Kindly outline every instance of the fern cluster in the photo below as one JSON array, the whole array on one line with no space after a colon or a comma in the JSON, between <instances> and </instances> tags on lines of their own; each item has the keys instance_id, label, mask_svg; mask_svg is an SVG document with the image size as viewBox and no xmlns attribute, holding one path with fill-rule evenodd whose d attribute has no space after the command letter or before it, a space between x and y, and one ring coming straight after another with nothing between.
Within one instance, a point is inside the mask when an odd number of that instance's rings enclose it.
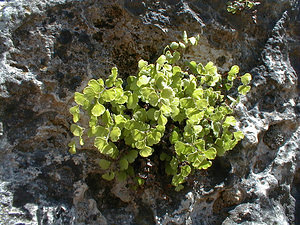
<instances>
[{"instance_id":1,"label":"fern cluster","mask_svg":"<svg viewBox=\"0 0 300 225\"><path fill-rule=\"evenodd\" d=\"M247 9L251 9L255 6L259 5L260 3L259 1L249 0L231 0L233 1L228 1L227 6L227 11L233 14L234 14L240 11Z\"/></svg>"},{"instance_id":2,"label":"fern cluster","mask_svg":"<svg viewBox=\"0 0 300 225\"><path fill-rule=\"evenodd\" d=\"M208 169L212 164L212 160L217 156L221 156L227 151L232 149L244 136L241 131L233 131L237 121L233 115L233 107L239 100L239 95L245 95L250 89L251 74L247 73L242 76L238 76L239 66L233 66L227 74L223 75L219 74L216 67L211 61L204 66L193 61L182 63L180 59L184 50L190 46L197 45L200 36L188 38L185 31L182 42L173 42L165 48L164 54L159 57L153 65L141 59L138 63L139 70L136 76L129 76L125 83L118 75L117 67L112 68L110 76L106 79L90 80L82 93L76 92L74 98L76 105L69 109L75 123L69 128L75 137L69 144L71 154L76 152L76 144L84 145L84 138L93 139L94 146L102 156L98 163L104 171L103 178L110 181L116 178L120 181L124 181L130 177L139 184L143 184L145 180L136 174L133 164L139 157L148 158L156 152L160 152L159 158L164 164L165 172L172 177L172 184L177 191L181 190L186 179L195 169ZM89 118L88 127L83 127L81 122L83 116ZM168 144L168 149L156 149L162 141ZM237 87L237 91L233 91L233 87ZM234 82L241 83L238 87Z\"/></svg>"}]
</instances>

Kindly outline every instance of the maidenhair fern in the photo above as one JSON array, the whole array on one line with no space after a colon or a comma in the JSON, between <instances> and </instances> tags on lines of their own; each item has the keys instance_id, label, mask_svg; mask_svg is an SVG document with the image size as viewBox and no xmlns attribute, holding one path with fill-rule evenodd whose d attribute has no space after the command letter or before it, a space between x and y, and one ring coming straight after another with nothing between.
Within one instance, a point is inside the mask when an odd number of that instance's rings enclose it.
<instances>
[{"instance_id":1,"label":"maidenhair fern","mask_svg":"<svg viewBox=\"0 0 300 225\"><path fill-rule=\"evenodd\" d=\"M232 1L228 1L227 6L227 11L233 14L238 13L236 12L242 11L246 9L251 9L255 6L260 5L260 3L259 1L249 0L230 0Z\"/></svg>"},{"instance_id":2,"label":"maidenhair fern","mask_svg":"<svg viewBox=\"0 0 300 225\"><path fill-rule=\"evenodd\" d=\"M164 166L166 174L172 176L172 184L177 191L181 190L186 179L194 170L209 168L216 156L222 156L227 151L232 150L244 136L242 132L235 130L236 120L233 115L233 107L239 101L240 95L245 95L250 89L251 74L247 73L242 76L238 76L239 66L232 66L229 72L224 75L219 74L215 65L211 61L204 66L194 61L187 62L185 66L180 59L185 47L197 45L200 36L188 38L185 31L182 42L173 42L165 48L164 54L159 57L153 65L144 60L138 61L138 71L136 76L128 76L126 84L118 75L117 67L112 68L111 74L105 81L100 78L90 80L82 92L76 92L74 98L76 105L69 109L74 121L70 129L75 137L69 144L71 154L76 152L76 144L84 145L84 138L92 139L94 146L99 152L99 164L103 172L102 179L124 181L128 178L135 180L139 184L144 184L144 179L135 174L138 169L133 166L137 158L148 158L157 153ZM89 118L88 127L83 127L84 121L81 117ZM168 148L157 148L163 142L167 144ZM237 91L232 90L237 87Z\"/></svg>"}]
</instances>

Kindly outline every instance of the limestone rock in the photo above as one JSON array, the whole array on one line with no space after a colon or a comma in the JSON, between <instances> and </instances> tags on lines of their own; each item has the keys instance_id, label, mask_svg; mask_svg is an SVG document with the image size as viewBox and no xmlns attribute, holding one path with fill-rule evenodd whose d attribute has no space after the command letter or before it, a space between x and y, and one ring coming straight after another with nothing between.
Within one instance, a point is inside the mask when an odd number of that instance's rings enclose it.
<instances>
[{"instance_id":1,"label":"limestone rock","mask_svg":"<svg viewBox=\"0 0 300 225\"><path fill-rule=\"evenodd\" d=\"M226 10L226 1L165 0L157 1L114 0L110 1L84 0L7 0L0 2L0 177L0 224L7 224L195 224L300 224L300 188L300 130L299 126L300 110L299 84L300 66L300 5L298 0L262 1L257 10L257 24L253 22L251 13L246 11L236 15L229 14ZM142 58L152 62L160 55L165 45L180 38L184 29L191 35L200 33L201 39L198 47L186 57L205 63L212 61L217 64L223 73L235 64L253 75L252 90L237 107L240 128L245 134L245 139L231 152L215 160L212 168L196 173L185 189L178 193L168 186L163 176L141 191L137 192L103 181L97 162L97 153L82 149L77 155L70 155L67 150L71 135L69 128L71 120L68 110L72 103L73 92L82 90L90 79L108 76L111 66L117 66L123 79L137 72L137 60Z\"/></svg>"}]
</instances>

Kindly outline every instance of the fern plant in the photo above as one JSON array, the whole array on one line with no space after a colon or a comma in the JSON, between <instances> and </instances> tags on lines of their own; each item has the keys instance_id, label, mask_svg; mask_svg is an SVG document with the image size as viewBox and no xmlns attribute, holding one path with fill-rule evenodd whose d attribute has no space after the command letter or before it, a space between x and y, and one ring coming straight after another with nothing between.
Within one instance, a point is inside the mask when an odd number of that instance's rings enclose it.
<instances>
[{"instance_id":1,"label":"fern plant","mask_svg":"<svg viewBox=\"0 0 300 225\"><path fill-rule=\"evenodd\" d=\"M255 6L260 5L260 3L259 1L249 0L232 0L227 2L227 11L233 14L237 13L238 12L242 11L246 9L250 9L250 10Z\"/></svg>"},{"instance_id":2,"label":"fern plant","mask_svg":"<svg viewBox=\"0 0 300 225\"><path fill-rule=\"evenodd\" d=\"M84 145L84 138L92 139L95 147L100 153L99 165L104 172L102 177L109 181L115 179L122 181L132 177L138 184L143 184L146 178L139 177L136 172L138 169L131 165L139 158L148 158L159 152L159 157L164 166L166 174L172 176L172 184L177 191L181 190L186 179L194 170L210 168L212 161L216 156L221 156L227 151L231 150L244 136L242 132L234 130L237 121L233 115L233 107L239 101L240 95L245 95L250 89L251 74L247 73L242 76L238 76L239 66L232 66L229 72L224 75L219 74L215 65L211 61L204 66L200 63L193 61L183 63L180 58L187 47L197 45L200 36L188 38L185 31L181 42L173 42L165 48L164 52L153 65L144 60L138 61L138 72L136 76L128 76L126 84L118 75L117 67L112 68L111 73L105 81L101 78L90 80L82 92L76 92L74 98L76 105L69 109L75 123L69 128L75 137L69 144L71 154L76 152L76 145ZM89 118L88 127L83 127L84 121L81 117ZM167 144L167 148L158 148L162 142ZM234 82L239 83L237 91L233 91L233 87L237 87Z\"/></svg>"}]
</instances>

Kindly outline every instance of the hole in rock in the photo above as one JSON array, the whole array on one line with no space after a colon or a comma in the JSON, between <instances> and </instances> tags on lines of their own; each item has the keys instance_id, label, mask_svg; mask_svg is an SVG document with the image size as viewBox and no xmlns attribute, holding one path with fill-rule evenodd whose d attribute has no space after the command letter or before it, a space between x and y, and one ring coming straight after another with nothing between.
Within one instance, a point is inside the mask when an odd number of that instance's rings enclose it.
<instances>
[{"instance_id":1,"label":"hole in rock","mask_svg":"<svg viewBox=\"0 0 300 225\"><path fill-rule=\"evenodd\" d=\"M121 208L126 207L127 204L123 202L118 198L111 193L112 183L104 180L99 173L89 173L86 179L86 183L87 183L89 190L88 188L89 193L96 202L99 209L103 209L100 211L104 213L109 211L117 208Z\"/></svg>"},{"instance_id":2,"label":"hole in rock","mask_svg":"<svg viewBox=\"0 0 300 225\"><path fill-rule=\"evenodd\" d=\"M19 186L15 191L13 197L13 206L16 207L21 207L28 203L34 203L34 196L30 193L26 191L27 187L25 186Z\"/></svg>"},{"instance_id":3,"label":"hole in rock","mask_svg":"<svg viewBox=\"0 0 300 225\"><path fill-rule=\"evenodd\" d=\"M208 174L208 178L209 176L211 178L211 182L210 185L215 185L225 181L228 177L231 170L231 165L229 161L224 159L223 157L217 157L213 162L211 167L207 170Z\"/></svg>"}]
</instances>

